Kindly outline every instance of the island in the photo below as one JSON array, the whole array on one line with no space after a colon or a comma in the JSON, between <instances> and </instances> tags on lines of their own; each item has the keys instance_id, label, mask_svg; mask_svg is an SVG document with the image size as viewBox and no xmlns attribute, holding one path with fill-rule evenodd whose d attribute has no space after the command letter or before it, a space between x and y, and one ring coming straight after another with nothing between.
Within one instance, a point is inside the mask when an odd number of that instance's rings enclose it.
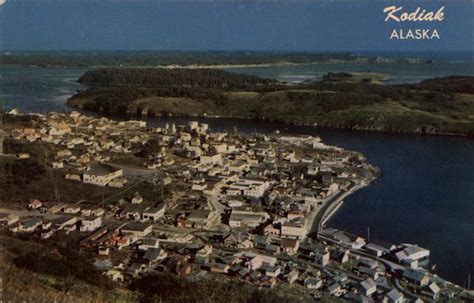
<instances>
[{"instance_id":1,"label":"island","mask_svg":"<svg viewBox=\"0 0 474 303\"><path fill-rule=\"evenodd\" d=\"M131 115L170 116L187 116L229 117L251 119L262 119L293 124L350 129L435 134L447 134L472 136L474 132L474 119L472 115L474 100L474 77L458 76L424 80L419 83L399 85L381 85L386 78L384 74L373 74L329 73L319 81L308 81L300 83L285 83L249 75L243 75L216 69L202 69L124 68L102 68L88 71L80 77L79 82L90 87L77 93L68 100L68 105L74 108L105 113L115 113Z\"/></svg>"},{"instance_id":2,"label":"island","mask_svg":"<svg viewBox=\"0 0 474 303\"><path fill-rule=\"evenodd\" d=\"M310 52L306 51L294 52L272 51L251 51L246 50L242 51L7 51L0 53L0 61L4 64L15 64L48 67L115 67L119 66L130 67L150 67L154 66L167 67L179 67L194 68L209 67L216 68L254 66L278 66L323 63L378 63L385 64L389 63L398 64L428 64L433 62L429 59L417 58L394 58L375 56L365 56L352 54L348 52Z\"/></svg>"},{"instance_id":3,"label":"island","mask_svg":"<svg viewBox=\"0 0 474 303\"><path fill-rule=\"evenodd\" d=\"M216 300L223 302L275 301L294 302L321 300L334 302L371 300L389 302L445 300L453 298L466 301L473 300L472 293L439 277L430 270L430 251L415 244L398 244L378 242L365 237L326 227L325 223L349 194L375 181L380 172L360 153L325 144L319 137L275 133L271 134L212 131L207 124L191 120L183 125L152 126L141 120L115 120L84 115L78 112L62 113L24 114L12 110L1 113L2 123L0 159L2 189L0 215L2 248L3 300L21 297L38 303L57 296L66 301L106 301L175 302Z\"/></svg>"}]
</instances>

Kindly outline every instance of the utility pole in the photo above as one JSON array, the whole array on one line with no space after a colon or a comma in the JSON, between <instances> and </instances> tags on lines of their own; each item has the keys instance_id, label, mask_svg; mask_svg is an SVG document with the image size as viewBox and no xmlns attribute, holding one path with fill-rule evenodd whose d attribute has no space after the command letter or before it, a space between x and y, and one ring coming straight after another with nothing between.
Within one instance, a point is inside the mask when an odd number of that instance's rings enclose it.
<instances>
[{"instance_id":1,"label":"utility pole","mask_svg":"<svg viewBox=\"0 0 474 303\"><path fill-rule=\"evenodd\" d=\"M467 288L469 291L471 287L470 283L471 285L471 275L470 272L468 275Z\"/></svg>"}]
</instances>

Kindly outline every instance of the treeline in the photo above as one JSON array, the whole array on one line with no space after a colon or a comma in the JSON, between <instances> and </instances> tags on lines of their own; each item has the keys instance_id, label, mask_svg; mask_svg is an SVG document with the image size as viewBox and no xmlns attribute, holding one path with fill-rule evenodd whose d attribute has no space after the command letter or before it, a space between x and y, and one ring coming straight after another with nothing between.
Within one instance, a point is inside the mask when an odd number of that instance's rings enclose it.
<instances>
[{"instance_id":1,"label":"treeline","mask_svg":"<svg viewBox=\"0 0 474 303\"><path fill-rule=\"evenodd\" d=\"M18 64L44 66L75 66L79 67L102 66L153 66L180 65L184 66L193 65L237 65L260 64L291 63L302 63L325 62L332 60L354 61L360 58L349 53L322 53L300 52L267 52L245 51L132 51L128 52L124 51L118 51L116 52L21 52L3 53L0 57L0 61L4 64Z\"/></svg>"},{"instance_id":2,"label":"treeline","mask_svg":"<svg viewBox=\"0 0 474 303\"><path fill-rule=\"evenodd\" d=\"M417 84L407 85L408 87L416 89L422 89L440 92L445 93L457 93L474 94L474 77L462 76L450 76L442 78L436 78L424 80Z\"/></svg>"},{"instance_id":3,"label":"treeline","mask_svg":"<svg viewBox=\"0 0 474 303\"><path fill-rule=\"evenodd\" d=\"M250 86L275 84L276 80L266 79L255 76L232 73L216 69L184 69L178 68L174 69L152 68L103 68L89 71L79 78L79 82L83 84L98 86L131 86L154 87L167 87L180 86L191 87L214 88L247 88Z\"/></svg>"},{"instance_id":4,"label":"treeline","mask_svg":"<svg viewBox=\"0 0 474 303\"><path fill-rule=\"evenodd\" d=\"M343 72L329 72L322 77L322 81L327 82L338 82L346 80L353 77L353 75L349 73Z\"/></svg>"}]
</instances>

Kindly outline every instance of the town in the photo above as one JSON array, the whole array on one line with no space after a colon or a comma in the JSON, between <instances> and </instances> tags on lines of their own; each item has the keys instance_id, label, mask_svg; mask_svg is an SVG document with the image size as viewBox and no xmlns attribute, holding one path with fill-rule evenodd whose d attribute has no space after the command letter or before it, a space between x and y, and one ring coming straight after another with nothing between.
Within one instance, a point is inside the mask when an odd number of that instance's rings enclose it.
<instances>
[{"instance_id":1,"label":"town","mask_svg":"<svg viewBox=\"0 0 474 303\"><path fill-rule=\"evenodd\" d=\"M183 277L226 276L259 287L285 291L317 300L324 294L356 302L427 302L470 295L466 290L447 281L431 272L430 251L415 244L390 244L326 227L326 223L350 194L376 180L379 170L368 163L362 154L327 145L319 137L279 134L244 134L237 131L212 132L207 124L192 121L185 125L168 124L161 127L151 127L144 121L121 121L87 116L78 112L37 114L22 114L13 110L6 114L14 118L28 116L32 123L26 126L6 123L0 136L1 156L22 162L41 157L51 171L59 174L70 184L91 186L96 191L79 196L56 196L48 201L34 196L18 207L0 208L0 221L5 231L14 236L25 235L53 243L58 236L67 237L95 255L91 263L113 281L126 284L140 277L158 272L168 272ZM33 146L43 152L13 151L6 147L16 142Z\"/></svg>"}]
</instances>

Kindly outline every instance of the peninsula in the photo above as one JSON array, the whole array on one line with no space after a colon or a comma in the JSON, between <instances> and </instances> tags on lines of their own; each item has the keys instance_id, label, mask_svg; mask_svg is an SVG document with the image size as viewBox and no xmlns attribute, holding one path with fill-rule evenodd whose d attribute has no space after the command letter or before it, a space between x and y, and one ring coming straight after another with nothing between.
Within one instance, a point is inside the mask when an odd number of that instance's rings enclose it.
<instances>
[{"instance_id":1,"label":"peninsula","mask_svg":"<svg viewBox=\"0 0 474 303\"><path fill-rule=\"evenodd\" d=\"M216 69L181 69L139 68L107 68L88 71L79 79L80 83L90 86L90 88L79 92L68 100L68 105L75 108L106 113L116 113L132 115L167 116L197 116L234 117L252 119L262 119L287 123L349 129L438 134L451 134L472 136L474 132L474 119L472 115L474 100L474 77L451 77L425 80L417 84L387 85L382 84L386 77L380 74L329 73L318 82L284 83L271 79L265 79L254 76L236 74Z\"/></svg>"}]
</instances>

